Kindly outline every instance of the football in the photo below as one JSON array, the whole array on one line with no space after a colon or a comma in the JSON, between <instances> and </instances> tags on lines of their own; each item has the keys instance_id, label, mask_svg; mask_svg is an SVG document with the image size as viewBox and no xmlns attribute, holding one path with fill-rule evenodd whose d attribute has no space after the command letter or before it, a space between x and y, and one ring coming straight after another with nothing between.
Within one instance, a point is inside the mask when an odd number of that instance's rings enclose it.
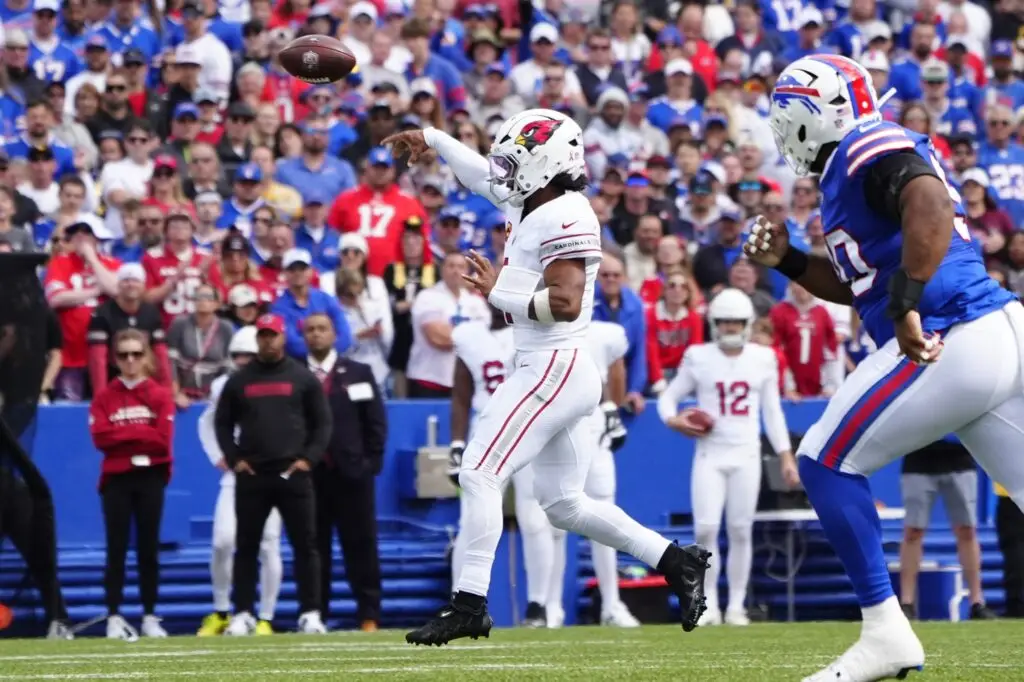
<instances>
[{"instance_id":1,"label":"football","mask_svg":"<svg viewBox=\"0 0 1024 682\"><path fill-rule=\"evenodd\" d=\"M356 59L339 40L325 35L309 35L295 39L281 50L279 57L282 66L295 78L310 84L327 84L343 79L351 73L356 66Z\"/></svg>"},{"instance_id":2,"label":"football","mask_svg":"<svg viewBox=\"0 0 1024 682\"><path fill-rule=\"evenodd\" d=\"M696 427L700 428L707 432L713 428L714 424L714 419L707 412L695 407L684 410L686 418Z\"/></svg>"}]
</instances>

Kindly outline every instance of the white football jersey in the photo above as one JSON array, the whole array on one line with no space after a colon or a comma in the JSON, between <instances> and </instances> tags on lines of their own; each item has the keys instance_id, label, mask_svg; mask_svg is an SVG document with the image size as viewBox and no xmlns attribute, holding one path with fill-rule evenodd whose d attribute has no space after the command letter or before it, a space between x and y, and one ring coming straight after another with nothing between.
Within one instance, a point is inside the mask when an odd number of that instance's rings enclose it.
<instances>
[{"instance_id":1,"label":"white football jersey","mask_svg":"<svg viewBox=\"0 0 1024 682\"><path fill-rule=\"evenodd\" d=\"M659 398L658 411L663 420L676 415L680 401L695 394L698 407L714 418L714 426L709 434L698 440L698 449L714 448L719 449L751 448L760 453L761 418L763 413L767 435L777 452L791 449L778 391L778 369L774 349L747 342L740 354L734 356L726 355L716 343L704 343L688 348L679 367L678 373Z\"/></svg>"},{"instance_id":2,"label":"white football jersey","mask_svg":"<svg viewBox=\"0 0 1024 682\"><path fill-rule=\"evenodd\" d=\"M578 348L586 346L586 332L592 316L596 276L601 260L601 227L587 197L580 192L569 192L538 207L524 218L520 218L522 209L507 208L506 241L503 264L536 273L538 290L543 287L542 275L546 266L558 259L584 259L586 264L586 281L580 316L572 322L540 323L526 318L512 317L516 350L526 352Z\"/></svg>"},{"instance_id":3,"label":"white football jersey","mask_svg":"<svg viewBox=\"0 0 1024 682\"><path fill-rule=\"evenodd\" d=\"M588 347L591 355L598 368L602 385L607 383L609 371L612 364L624 356L628 350L628 340L624 328L616 323L600 321L592 321L587 332Z\"/></svg>"},{"instance_id":4,"label":"white football jersey","mask_svg":"<svg viewBox=\"0 0 1024 682\"><path fill-rule=\"evenodd\" d=\"M495 331L490 329L489 323L475 321L458 325L452 333L455 356L465 364L471 375L474 383L474 392L472 400L472 409L477 415L483 410L492 395L512 371L515 352L511 328L506 327Z\"/></svg>"}]
</instances>

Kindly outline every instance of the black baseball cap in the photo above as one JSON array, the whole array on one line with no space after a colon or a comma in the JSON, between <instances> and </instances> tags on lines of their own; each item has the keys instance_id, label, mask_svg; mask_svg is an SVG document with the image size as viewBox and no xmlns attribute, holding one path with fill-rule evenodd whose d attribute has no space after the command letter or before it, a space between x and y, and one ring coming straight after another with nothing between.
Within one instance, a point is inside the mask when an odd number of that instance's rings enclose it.
<instances>
[{"instance_id":1,"label":"black baseball cap","mask_svg":"<svg viewBox=\"0 0 1024 682\"><path fill-rule=\"evenodd\" d=\"M27 161L50 161L54 159L54 155L53 150L48 146L43 147L33 147L28 150L27 157Z\"/></svg>"},{"instance_id":2,"label":"black baseball cap","mask_svg":"<svg viewBox=\"0 0 1024 682\"><path fill-rule=\"evenodd\" d=\"M406 219L404 223L404 229L408 231L422 232L423 228L423 220L419 216L413 215Z\"/></svg>"},{"instance_id":3,"label":"black baseball cap","mask_svg":"<svg viewBox=\"0 0 1024 682\"><path fill-rule=\"evenodd\" d=\"M250 120L250 121L255 119L255 112L251 106L245 102L241 101L237 101L229 106L227 114L229 118L237 118Z\"/></svg>"},{"instance_id":4,"label":"black baseball cap","mask_svg":"<svg viewBox=\"0 0 1024 682\"><path fill-rule=\"evenodd\" d=\"M249 249L249 243L241 233L233 230L224 240L222 244L222 253L237 252L248 253Z\"/></svg>"},{"instance_id":5,"label":"black baseball cap","mask_svg":"<svg viewBox=\"0 0 1024 682\"><path fill-rule=\"evenodd\" d=\"M145 65L147 62L145 55L139 48L130 48L123 54L123 62L125 66L138 65Z\"/></svg>"}]
</instances>

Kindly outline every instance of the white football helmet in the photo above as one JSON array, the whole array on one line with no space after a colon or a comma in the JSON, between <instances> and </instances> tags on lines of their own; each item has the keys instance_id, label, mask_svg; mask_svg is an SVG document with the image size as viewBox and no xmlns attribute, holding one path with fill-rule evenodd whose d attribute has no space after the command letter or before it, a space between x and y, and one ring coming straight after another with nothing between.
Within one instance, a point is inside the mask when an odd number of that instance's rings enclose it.
<instances>
[{"instance_id":1,"label":"white football helmet","mask_svg":"<svg viewBox=\"0 0 1024 682\"><path fill-rule=\"evenodd\" d=\"M751 336L755 313L750 297L740 289L728 288L721 291L711 302L708 308L708 316L712 339L723 349L738 349L747 343ZM722 321L743 321L745 325L743 331L737 334L720 334L717 323Z\"/></svg>"},{"instance_id":2,"label":"white football helmet","mask_svg":"<svg viewBox=\"0 0 1024 682\"><path fill-rule=\"evenodd\" d=\"M508 191L505 201L514 206L521 206L527 197L548 184L557 174L566 173L575 179L586 173L581 127L575 121L561 113L546 109L530 109L511 117L498 129L489 156L491 185L505 187Z\"/></svg>"},{"instance_id":3,"label":"white football helmet","mask_svg":"<svg viewBox=\"0 0 1024 682\"><path fill-rule=\"evenodd\" d=\"M881 103L867 71L857 62L842 56L827 54L819 54L799 59L790 64L778 77L771 99L769 121L779 151L797 174L803 176L809 173L823 146L841 141L850 130L859 125L881 120Z\"/></svg>"},{"instance_id":4,"label":"white football helmet","mask_svg":"<svg viewBox=\"0 0 1024 682\"><path fill-rule=\"evenodd\" d=\"M254 325L249 325L241 328L233 335L229 343L228 350L229 355L244 354L250 354L254 355L258 353L257 336L257 331Z\"/></svg>"}]
</instances>

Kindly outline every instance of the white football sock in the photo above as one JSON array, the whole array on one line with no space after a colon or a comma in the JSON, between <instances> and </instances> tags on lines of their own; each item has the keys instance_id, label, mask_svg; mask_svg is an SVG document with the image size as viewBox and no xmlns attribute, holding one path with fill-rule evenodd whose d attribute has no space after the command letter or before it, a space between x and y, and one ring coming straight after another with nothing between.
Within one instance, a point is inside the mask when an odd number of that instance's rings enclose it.
<instances>
[{"instance_id":1,"label":"white football sock","mask_svg":"<svg viewBox=\"0 0 1024 682\"><path fill-rule=\"evenodd\" d=\"M464 536L465 550L456 590L485 597L488 592L495 552L503 530L502 492L499 480L493 474L467 468L460 473L460 484L465 502L465 514L461 520L460 536Z\"/></svg>"},{"instance_id":2,"label":"white football sock","mask_svg":"<svg viewBox=\"0 0 1024 682\"><path fill-rule=\"evenodd\" d=\"M752 538L752 527L746 524L742 526L728 526L728 553L726 570L729 590L728 610L743 611L749 583L753 553Z\"/></svg>"},{"instance_id":3,"label":"white football sock","mask_svg":"<svg viewBox=\"0 0 1024 682\"><path fill-rule=\"evenodd\" d=\"M543 510L531 493L526 494L517 490L515 495L516 507L515 513L520 533L522 537L523 559L526 576L528 601L543 605L547 603L554 549L550 524Z\"/></svg>"},{"instance_id":4,"label":"white football sock","mask_svg":"<svg viewBox=\"0 0 1024 682\"><path fill-rule=\"evenodd\" d=\"M567 546L567 533L563 530L552 527L551 531L553 552L552 553L552 564L549 582L546 605L550 608L557 606L564 609L563 605Z\"/></svg>"},{"instance_id":5,"label":"white football sock","mask_svg":"<svg viewBox=\"0 0 1024 682\"><path fill-rule=\"evenodd\" d=\"M712 556L709 560L709 566L706 572L704 588L707 609L712 612L720 610L718 594L718 581L720 576L721 564L718 542L720 526L700 526L695 529L695 541L712 552Z\"/></svg>"}]
</instances>

